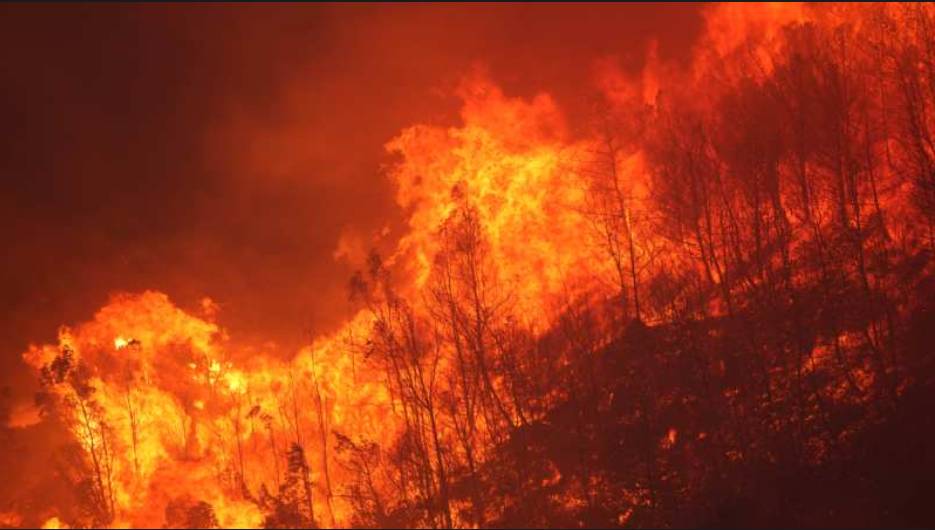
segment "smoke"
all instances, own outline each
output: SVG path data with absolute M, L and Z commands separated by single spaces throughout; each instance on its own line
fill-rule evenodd
M 371 233 L 390 225 L 398 237 L 400 217 L 381 167 L 386 161 L 383 144 L 410 123 L 457 121 L 457 101 L 449 91 L 476 60 L 489 64 L 491 75 L 510 94 L 526 96 L 545 89 L 566 107 L 584 107 L 591 58 L 616 54 L 627 68 L 640 68 L 648 39 L 659 40 L 660 55 L 676 59 L 686 52 L 701 21 L 696 7 L 606 6 L 381 6 L 223 7 L 175 6 L 69 7 L 5 6 L 3 20 L 4 100 L 0 112 L 11 133 L 0 154 L 4 185 L 1 226 L 6 256 L 0 274 L 4 319 L 3 367 L 6 374 L 28 341 L 52 338 L 58 324 L 84 318 L 116 291 L 156 288 L 187 305 L 209 295 L 224 307 L 224 325 L 247 338 L 299 345 L 309 333 L 331 329 L 347 316 L 341 309 L 350 268 L 331 259 L 343 231 Z

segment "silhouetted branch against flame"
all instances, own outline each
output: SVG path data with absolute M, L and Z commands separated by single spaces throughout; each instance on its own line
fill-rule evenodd
M 406 226 L 394 248 L 362 256 L 363 236 L 342 236 L 336 256 L 364 261 L 347 286 L 353 317 L 295 352 L 256 350 L 231 340 L 217 322 L 219 305 L 207 298 L 188 312 L 157 291 L 116 295 L 87 322 L 61 329 L 57 343 L 31 346 L 23 356 L 41 382 L 36 402 L 44 417 L 61 422 L 75 461 L 63 475 L 74 494 L 76 505 L 48 519 L 47 526 L 311 527 L 316 525 L 446 527 L 525 526 L 679 526 L 735 522 L 708 501 L 722 498 L 763 512 L 741 522 L 772 523 L 776 511 L 798 525 L 839 521 L 819 510 L 773 509 L 772 487 L 783 502 L 809 504 L 789 491 L 784 477 L 815 477 L 858 461 L 862 443 L 877 444 L 875 426 L 923 397 L 933 369 L 925 348 L 935 245 L 935 18 L 932 6 L 710 5 L 689 64 L 670 63 L 655 43 L 638 73 L 625 73 L 609 58 L 594 63 L 600 100 L 586 120 L 572 120 L 546 91 L 526 98 L 510 96 L 482 71 L 469 73 L 454 93 L 462 100 L 458 124 L 407 126 L 384 146 L 395 161 L 385 169 Z

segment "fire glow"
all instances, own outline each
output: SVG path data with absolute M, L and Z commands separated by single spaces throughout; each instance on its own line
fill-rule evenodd
M 651 49 L 642 73 L 635 77 L 596 57 L 593 82 L 602 94 L 587 131 L 574 129 L 553 96 L 511 97 L 482 67 L 465 74 L 455 92 L 461 104 L 458 125 L 414 124 L 386 142 L 386 173 L 405 218 L 405 232 L 386 254 L 370 253 L 348 284 L 355 315 L 329 335 L 317 337 L 297 352 L 260 351 L 238 344 L 217 322 L 217 306 L 207 298 L 198 308 L 181 308 L 159 291 L 117 294 L 86 322 L 61 327 L 56 343 L 32 345 L 23 356 L 42 384 L 35 407 L 15 412 L 8 427 L 25 430 L 41 421 L 62 423 L 69 451 L 55 472 L 75 490 L 73 504 L 36 513 L 0 512 L 0 524 L 69 527 L 283 527 L 679 526 L 701 524 L 715 516 L 678 510 L 726 488 L 717 478 L 794 459 L 802 466 L 823 466 L 889 412 L 924 374 L 906 348 L 914 310 L 925 298 L 914 291 L 932 272 L 935 177 L 935 13 L 931 5 L 707 6 L 706 25 L 689 65 L 667 64 Z

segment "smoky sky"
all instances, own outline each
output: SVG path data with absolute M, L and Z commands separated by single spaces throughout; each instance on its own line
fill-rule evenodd
M 686 61 L 703 22 L 698 5 L 484 4 L 480 5 L 3 5 L 0 9 L 0 110 L 0 234 L 4 256 L 0 268 L 0 383 L 25 392 L 29 379 L 18 359 L 27 344 L 53 340 L 59 325 L 87 321 L 114 291 L 164 290 L 181 307 L 191 307 L 206 295 L 221 305 L 220 322 L 236 340 L 278 342 L 286 350 L 336 326 L 349 312 L 345 291 L 352 266 L 332 257 L 341 232 L 369 233 L 387 226 L 397 235 L 402 217 L 381 167 L 388 161 L 382 146 L 403 128 L 414 123 L 456 123 L 458 104 L 448 89 L 475 64 L 486 65 L 491 77 L 508 95 L 529 96 L 541 91 L 551 92 L 573 119 L 586 106 L 593 60 L 612 56 L 624 69 L 639 70 L 649 41 L 657 39 L 660 57 Z

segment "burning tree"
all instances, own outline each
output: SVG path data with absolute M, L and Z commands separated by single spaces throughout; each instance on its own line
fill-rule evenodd
M 458 126 L 417 125 L 404 130 L 386 146 L 396 161 L 386 169 L 405 215 L 405 233 L 383 258 L 374 251 L 350 284 L 356 314 L 333 335 L 318 338 L 293 357 L 233 344 L 208 312 L 196 317 L 155 292 L 117 297 L 86 324 L 62 331 L 58 345 L 34 347 L 25 356 L 41 378 L 40 406 L 68 428 L 75 462 L 62 473 L 72 477 L 83 512 L 65 522 L 76 525 L 252 526 L 302 528 L 322 525 L 448 527 L 551 525 L 581 526 L 816 525 L 850 522 L 850 515 L 917 524 L 929 509 L 911 493 L 934 467 L 924 442 L 934 432 L 924 409 L 934 393 L 930 347 L 935 170 L 932 5 L 786 7 L 774 13 L 727 6 L 710 8 L 690 66 L 652 64 L 638 81 L 619 73 L 619 90 L 606 89 L 591 128 L 574 130 L 550 95 L 511 98 L 480 73 L 467 77 L 457 92 L 464 102 Z M 895 457 L 891 474 L 879 453 L 910 443 L 912 456 Z

